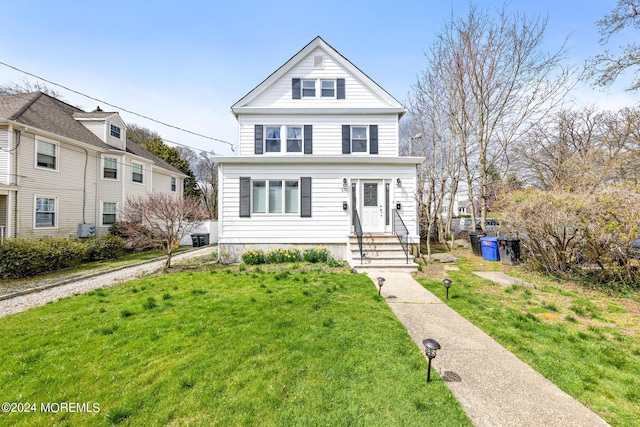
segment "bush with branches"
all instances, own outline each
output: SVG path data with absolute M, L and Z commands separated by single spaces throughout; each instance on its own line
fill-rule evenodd
M 640 288 L 640 272 L 631 258 L 633 240 L 638 238 L 640 233 L 640 191 L 635 185 L 608 185 L 603 191 L 558 190 L 552 192 L 530 189 L 504 194 L 499 201 L 499 216 L 501 220 L 501 230 L 520 237 L 524 255 L 528 255 L 527 261 L 536 268 L 561 277 L 572 278 L 577 275 L 588 278 L 591 282 L 614 283 Z

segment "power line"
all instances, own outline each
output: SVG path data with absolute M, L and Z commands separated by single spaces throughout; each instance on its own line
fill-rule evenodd
M 6 63 L 0 61 L 0 64 L 12 69 L 59 87 L 87 98 L 120 110 L 159 124 L 185 132 L 197 136 L 207 139 L 227 144 L 231 147 L 232 151 L 235 151 L 233 143 L 205 135 L 179 127 L 132 111 L 107 102 L 75 90 L 63 85 L 54 82 Z

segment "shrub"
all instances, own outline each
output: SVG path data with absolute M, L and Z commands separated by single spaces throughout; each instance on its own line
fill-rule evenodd
M 14 239 L 7 239 L 0 248 L 0 277 L 7 278 L 21 278 L 72 267 L 80 264 L 86 255 L 86 246 L 79 241 L 60 237 L 45 237 L 35 240 L 18 238 Z
M 87 259 L 90 261 L 113 259 L 117 258 L 123 254 L 126 248 L 126 243 L 122 238 L 112 235 L 105 235 L 83 240 L 87 247 Z
M 263 264 L 265 261 L 264 253 L 260 250 L 256 250 L 250 249 L 242 253 L 242 259 L 245 264 L 252 265 Z
M 276 248 L 266 252 L 264 255 L 265 263 L 275 263 L 296 262 L 301 259 L 300 250 L 293 248 L 283 249 L 285 248 Z
M 311 248 L 307 248 L 303 253 L 303 257 L 304 261 L 312 263 L 326 263 L 330 258 L 330 253 L 328 249 L 321 246 Z
M 126 243 L 127 247 L 131 248 L 133 251 L 138 252 L 146 250 L 157 249 L 161 248 L 162 246 L 161 240 L 156 236 L 152 230 L 142 224 L 129 222 L 115 222 L 109 229 L 109 233 L 114 236 L 122 238 Z

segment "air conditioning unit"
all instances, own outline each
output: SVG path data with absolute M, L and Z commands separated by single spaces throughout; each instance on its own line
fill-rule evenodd
M 78 237 L 82 238 L 84 237 L 88 237 L 95 236 L 96 232 L 96 228 L 95 224 L 79 224 L 78 227 Z

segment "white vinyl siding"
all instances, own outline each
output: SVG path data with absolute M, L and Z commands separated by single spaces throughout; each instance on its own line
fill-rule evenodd
M 285 123 L 289 126 L 296 126 L 313 125 L 313 156 L 342 156 L 342 125 L 359 125 L 363 126 L 378 125 L 378 157 L 398 157 L 398 123 L 397 116 L 393 114 L 372 116 L 360 115 L 320 115 L 316 116 L 306 115 L 278 116 L 244 115 L 239 118 L 240 146 L 240 156 L 254 155 L 255 147 L 255 124 L 269 126 L 269 124 Z
M 302 96 L 304 107 L 318 106 L 325 107 L 335 106 L 341 108 L 361 108 L 365 107 L 376 108 L 391 107 L 388 103 L 382 100 L 369 88 L 364 85 L 341 67 L 333 58 L 320 50 L 312 52 L 296 66 L 263 92 L 247 106 L 256 107 L 266 107 L 299 108 L 301 104 L 301 99 L 292 99 L 291 78 L 301 78 L 301 91 L 304 80 L 316 81 L 316 96 L 312 99 Z M 333 97 L 321 97 L 321 80 L 335 80 L 339 78 L 345 78 L 345 99 L 337 100 Z M 314 53 L 324 55 L 324 66 L 321 70 L 314 68 Z
M 343 190 L 342 178 L 381 179 L 395 183 L 396 178 L 401 178 L 402 186 L 391 185 L 391 204 L 398 202 L 402 204 L 402 215 L 413 239 L 417 240 L 417 223 L 415 218 L 416 204 L 415 196 L 416 186 L 415 165 L 356 164 L 342 165 L 334 164 L 300 165 L 288 164 L 224 164 L 220 189 L 221 194 L 220 231 L 221 242 L 252 243 L 279 243 L 302 244 L 346 243 L 346 236 L 351 235 L 350 209 L 343 210 L 342 205 L 344 201 L 350 203 L 350 193 Z M 266 184 L 260 191 L 261 211 L 266 212 L 268 195 L 266 181 L 297 181 L 304 176 L 310 176 L 312 180 L 312 217 L 305 218 L 298 215 L 276 214 L 253 214 L 247 218 L 239 216 L 239 177 L 250 176 L 253 185 L 257 180 Z M 299 201 L 292 197 L 289 202 L 299 206 Z M 252 210 L 255 209 L 255 194 L 252 194 Z M 285 210 L 287 201 L 286 184 L 285 185 Z
M 0 184 L 8 184 L 12 183 L 13 173 L 10 166 L 12 162 L 9 156 L 14 156 L 15 151 L 9 151 L 9 142 L 10 134 L 8 130 L 4 129 L 0 129 Z

